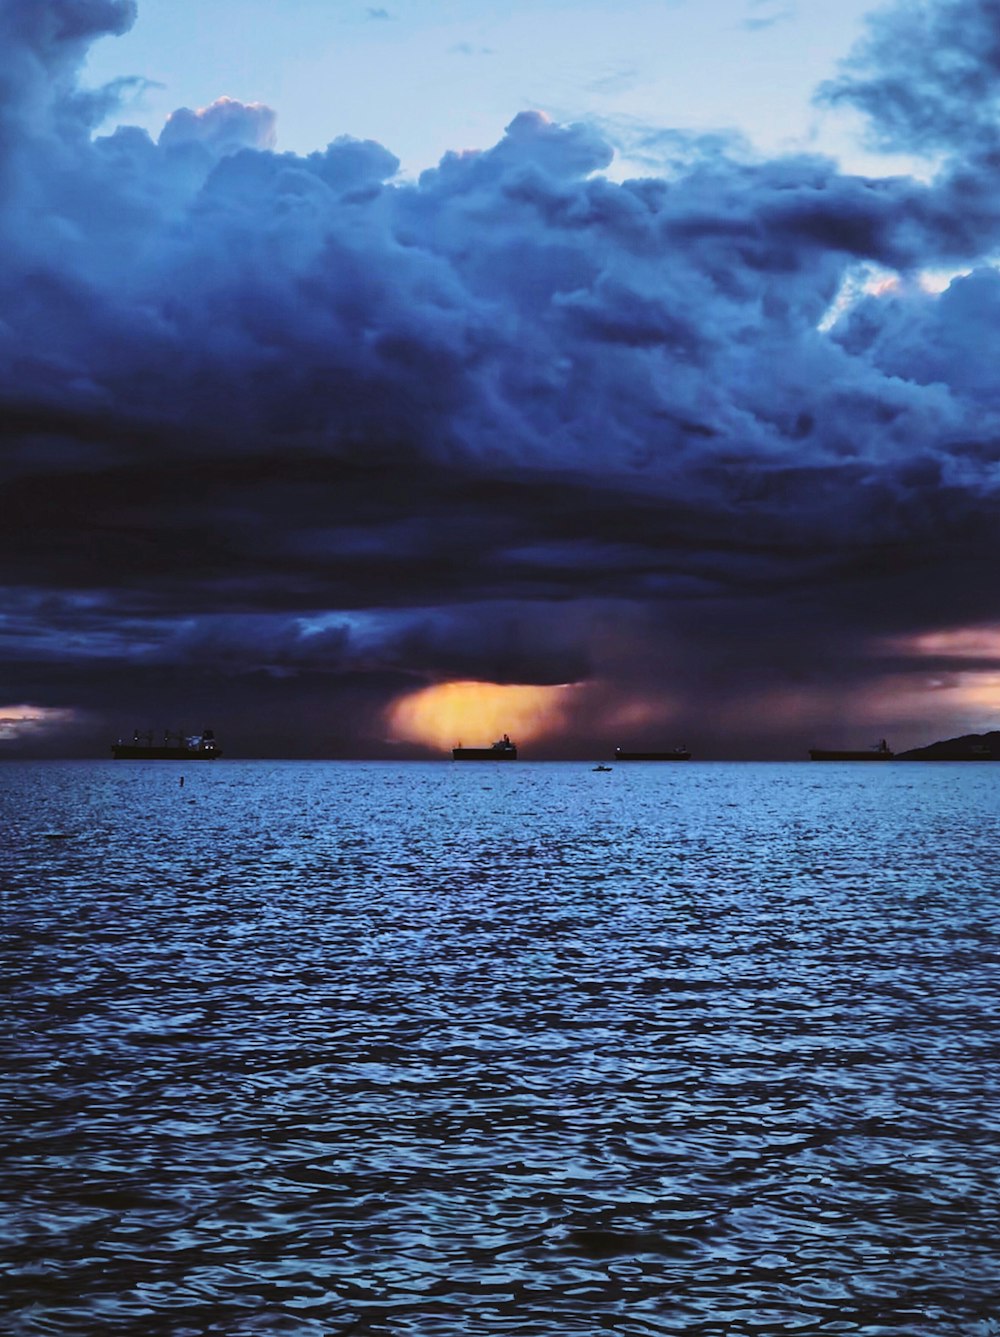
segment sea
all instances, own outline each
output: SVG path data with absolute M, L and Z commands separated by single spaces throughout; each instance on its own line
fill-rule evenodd
M 2 1115 L 4 1142 L 0 1331 L 13 1336 L 482 1337 L 827 1334 L 987 1337 L 1000 1333 L 1000 766 L 948 764 L 633 763 L 595 774 L 590 763 L 220 762 L 0 764 L 0 870 L 4 975 Z

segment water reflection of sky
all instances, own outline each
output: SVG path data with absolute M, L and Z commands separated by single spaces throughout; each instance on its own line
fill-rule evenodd
M 23 1334 L 180 1331 L 412 1334 L 760 1332 L 983 1333 L 997 1302 L 995 985 L 997 792 L 992 768 L 763 765 L 618 766 L 603 776 L 577 765 L 223 763 L 170 765 L 10 763 L 0 797 L 12 1039 L 2 1112 L 17 1145 L 10 1167 L 8 1306 Z

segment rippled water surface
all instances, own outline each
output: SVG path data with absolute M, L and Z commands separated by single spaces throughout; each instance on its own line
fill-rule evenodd
M 1000 1334 L 1000 971 L 1000 765 L 620 765 L 605 775 L 577 765 L 221 763 L 178 765 L 9 763 L 0 768 L 6 1015 L 3 1330 L 12 1334 L 333 1335 L 532 1334 Z

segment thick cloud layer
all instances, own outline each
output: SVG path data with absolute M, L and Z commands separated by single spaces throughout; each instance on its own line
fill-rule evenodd
M 442 679 L 591 683 L 586 710 L 555 750 L 611 738 L 633 716 L 724 753 L 799 750 L 817 728 L 849 728 L 878 672 L 906 672 L 884 649 L 926 630 L 998 621 L 1000 437 L 996 382 L 1000 281 L 989 261 L 1000 239 L 1000 200 L 993 161 L 995 44 L 968 35 L 996 21 L 998 4 L 963 0 L 887 11 L 826 96 L 860 106 L 885 142 L 936 149 L 946 158 L 935 180 L 851 177 L 822 157 L 753 158 L 722 140 L 672 137 L 674 164 L 660 177 L 614 184 L 601 175 L 613 153 L 595 130 L 521 113 L 491 150 L 450 155 L 413 185 L 394 180 L 399 162 L 380 144 L 343 138 L 306 157 L 274 151 L 274 113 L 227 99 L 170 118 L 157 143 L 135 127 L 93 137 L 114 93 L 81 94 L 75 79 L 89 40 L 127 27 L 134 7 L 109 0 L 1 0 L 0 398 L 5 510 L 2 699 L 85 714 L 94 729 L 205 718 L 242 739 L 242 751 L 368 751 L 382 738 L 384 703 L 407 688 Z M 933 30 L 937 53 L 905 69 L 900 54 Z M 966 271 L 940 296 L 920 285 L 921 272 Z M 936 662 L 940 682 L 969 666 Z
M 866 37 L 845 64 L 841 76 L 822 91 L 830 101 L 851 103 L 868 115 L 873 141 L 885 147 L 963 155 L 997 150 L 1000 113 L 1000 3 L 996 0 L 921 0 L 920 4 L 909 1 L 889 7 L 871 16 Z

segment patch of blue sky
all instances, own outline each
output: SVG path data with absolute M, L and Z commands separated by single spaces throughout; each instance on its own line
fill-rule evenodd
M 695 131 L 736 130 L 761 152 L 821 151 L 834 154 L 850 169 L 883 173 L 900 165 L 864 152 L 848 114 L 816 109 L 811 100 L 815 87 L 832 74 L 856 37 L 872 0 L 797 0 L 637 0 L 623 10 L 604 0 L 435 0 L 391 0 L 379 5 L 292 0 L 278 7 L 269 0 L 140 0 L 138 22 L 125 38 L 101 41 L 92 51 L 86 77 L 91 85 L 133 73 L 154 81 L 115 119 L 142 125 L 154 135 L 177 106 L 205 106 L 221 95 L 265 103 L 278 110 L 279 149 L 310 152 L 342 134 L 378 140 L 402 159 L 404 176 L 414 176 L 450 150 L 490 147 L 517 112 L 538 108 L 559 121 L 587 120 L 600 123 L 620 150 L 612 176 L 656 170 L 656 132 L 665 129 Z

